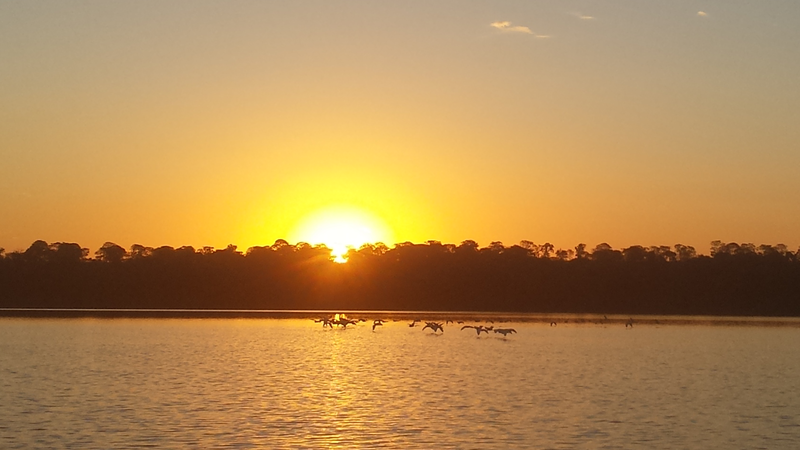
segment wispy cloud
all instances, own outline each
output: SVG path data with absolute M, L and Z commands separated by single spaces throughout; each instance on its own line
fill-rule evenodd
M 568 14 L 577 18 L 581 20 L 596 20 L 596 17 L 578 12 L 569 12 Z
M 697 14 L 697 16 L 703 17 L 707 17 L 709 15 L 706 12 L 702 11 L 698 11 Z
M 541 39 L 548 39 L 552 37 L 549 35 L 545 35 L 534 33 L 529 27 L 523 26 L 514 26 L 511 22 L 507 21 L 496 21 L 489 25 L 503 32 L 520 33 L 532 35 L 534 38 Z
M 528 34 L 535 34 L 528 27 L 522 26 L 512 26 L 511 22 L 507 21 L 498 21 L 491 23 L 491 26 L 505 32 L 516 32 Z

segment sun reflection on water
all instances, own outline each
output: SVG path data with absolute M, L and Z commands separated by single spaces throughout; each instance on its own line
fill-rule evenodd
M 513 325 L 520 333 L 506 339 L 476 335 L 451 324 L 438 336 L 392 321 L 372 332 L 369 322 L 346 328 L 326 328 L 309 320 L 51 320 L 0 321 L 0 443 L 9 448 L 205 448 L 242 447 L 285 448 L 530 448 L 628 448 L 633 441 L 653 449 L 687 448 L 700 441 L 705 448 L 727 448 L 732 441 L 739 447 L 797 448 L 800 441 L 800 394 L 793 384 L 800 369 L 800 330 L 747 327 L 636 327 Z

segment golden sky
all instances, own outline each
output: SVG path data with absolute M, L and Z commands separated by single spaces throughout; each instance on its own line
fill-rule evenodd
M 523 239 L 565 247 L 606 242 L 614 246 L 688 244 L 706 254 L 711 239 L 800 246 L 800 10 L 795 0 L 775 1 L 475 1 L 145 1 L 0 2 L 0 248 L 24 249 L 35 240 L 78 242 L 94 250 L 107 240 L 123 245 L 266 246 L 280 238 L 292 239 L 304 218 L 330 207 L 357 208 L 386 223 L 395 242 L 436 240 L 516 243 Z

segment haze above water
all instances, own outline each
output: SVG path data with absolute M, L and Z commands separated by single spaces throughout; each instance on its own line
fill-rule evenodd
M 440 336 L 407 326 L 407 322 L 391 322 L 373 332 L 366 323 L 349 329 L 325 329 L 306 319 L 0 319 L 0 447 L 5 448 L 264 448 L 564 448 L 721 449 L 744 448 L 794 449 L 800 446 L 800 327 L 638 325 L 628 330 L 622 325 L 562 325 L 551 327 L 538 323 L 510 323 L 519 332 L 505 340 L 496 335 L 476 337 L 475 333 L 450 324 Z

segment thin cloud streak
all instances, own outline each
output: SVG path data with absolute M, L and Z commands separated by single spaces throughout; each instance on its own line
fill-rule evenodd
M 577 18 L 581 20 L 596 20 L 596 17 L 592 16 L 593 15 L 584 14 L 580 12 L 569 12 L 568 14 Z
M 702 17 L 706 17 L 709 15 L 706 12 L 702 11 L 698 11 L 697 14 L 698 16 Z
M 540 39 L 549 39 L 552 37 L 549 35 L 543 35 L 535 33 L 528 27 L 524 26 L 512 26 L 511 22 L 507 21 L 495 21 L 489 25 L 503 32 L 513 32 L 527 34 L 531 35 L 535 38 Z
M 497 21 L 490 24 L 493 27 L 505 32 L 515 32 L 527 34 L 535 34 L 528 27 L 522 26 L 512 26 L 510 21 Z

